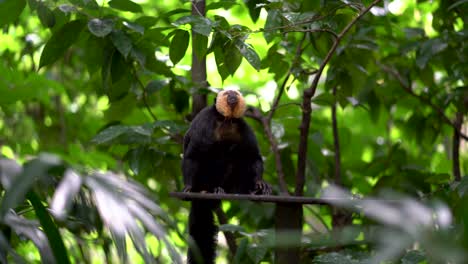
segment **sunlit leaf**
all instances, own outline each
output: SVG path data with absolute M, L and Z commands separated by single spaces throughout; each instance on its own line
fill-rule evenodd
M 102 37 L 106 36 L 112 32 L 114 26 L 114 22 L 112 20 L 108 19 L 101 19 L 93 18 L 95 19 L 91 19 L 88 23 L 88 28 L 91 33 L 98 37 Z
M 17 234 L 25 237 L 32 241 L 37 248 L 40 254 L 43 263 L 56 263 L 51 247 L 47 238 L 43 231 L 39 228 L 39 224 L 36 220 L 32 220 L 26 219 L 11 212 L 9 212 L 5 217 L 4 222 Z
M 66 215 L 70 208 L 72 204 L 73 200 L 79 191 L 81 186 L 82 181 L 80 176 L 73 171 L 69 169 L 65 173 L 64 178 L 63 178 L 55 191 L 50 207 L 52 212 L 56 218 L 64 220 Z
M 212 21 L 207 18 L 195 15 L 191 15 L 189 16 L 185 16 L 180 18 L 173 23 L 173 25 L 178 26 L 186 24 L 191 24 L 192 26 L 192 30 L 200 34 L 208 37 L 210 35 L 212 28 Z

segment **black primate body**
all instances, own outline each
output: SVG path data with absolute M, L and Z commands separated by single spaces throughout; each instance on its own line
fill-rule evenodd
M 241 118 L 245 110 L 245 104 L 240 93 L 233 91 L 226 91 L 218 93 L 216 105 L 205 107 L 194 119 L 184 138 L 184 152 L 182 166 L 185 187 L 184 191 L 188 192 L 233 193 L 246 194 L 250 193 L 267 194 L 271 192 L 269 185 L 262 181 L 263 163 L 255 136 L 252 130 L 245 121 Z M 219 201 L 199 200 L 193 200 L 189 218 L 189 233 L 196 246 L 189 248 L 188 263 L 213 263 L 215 256 L 215 237 L 217 232 L 212 211 L 219 205 Z
M 219 192 L 221 187 L 226 193 L 249 193 L 255 190 L 255 185 L 257 181 L 261 179 L 263 171 L 263 164 L 255 136 L 250 128 L 243 119 L 237 118 L 226 119 L 223 115 L 219 114 L 214 106 L 210 106 L 201 111 L 192 122 L 191 126 L 184 138 L 184 146 L 183 171 L 185 187 L 194 192 Z

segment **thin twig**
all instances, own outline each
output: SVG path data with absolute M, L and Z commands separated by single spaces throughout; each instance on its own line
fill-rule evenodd
M 230 252 L 233 257 L 235 256 L 237 251 L 237 247 L 234 234 L 232 232 L 228 231 L 224 231 L 223 233 L 227 242 Z M 222 209 L 221 207 L 217 207 L 217 209 L 215 211 L 216 214 L 219 222 L 221 225 L 225 225 L 228 224 L 228 220 L 226 215 Z
M 318 85 L 319 80 L 325 67 L 328 63 L 336 50 L 342 39 L 345 35 L 358 20 L 367 13 L 368 13 L 373 6 L 377 4 L 381 0 L 374 0 L 371 4 L 349 23 L 338 35 L 319 68 L 310 87 L 303 92 L 302 119 L 300 127 L 300 137 L 298 153 L 298 163 L 296 177 L 296 184 L 295 195 L 302 195 L 304 187 L 305 181 L 306 160 L 307 156 L 308 136 L 311 118 L 311 114 L 312 110 L 311 105 L 311 99 L 314 95 Z
M 289 195 L 286 182 L 285 177 L 284 171 L 282 165 L 280 151 L 278 147 L 278 144 L 275 139 L 271 130 L 270 124 L 265 116 L 261 112 L 260 110 L 254 107 L 249 107 L 248 111 L 246 112 L 246 116 L 250 117 L 260 122 L 263 128 L 268 140 L 270 144 L 270 148 L 274 156 L 276 169 L 278 176 L 279 185 L 281 194 Z
M 403 89 L 409 94 L 429 106 L 434 110 L 435 110 L 442 120 L 443 121 L 448 125 L 452 126 L 455 130 L 457 130 L 460 136 L 464 139 L 468 141 L 468 136 L 462 133 L 461 128 L 458 128 L 456 123 L 453 122 L 445 115 L 444 110 L 435 104 L 428 98 L 421 95 L 416 94 L 412 88 L 411 83 L 407 83 L 400 74 L 400 73 L 393 69 L 388 66 L 384 65 L 381 64 L 380 66 L 384 71 L 393 76 L 395 77 L 400 84 Z
M 463 116 L 462 112 L 457 112 L 456 115 L 455 122 L 455 126 L 452 141 L 452 158 L 453 162 L 452 163 L 453 168 L 452 168 L 455 181 L 461 181 L 460 160 L 459 155 L 460 157 L 460 133 L 463 122 Z
M 332 123 L 333 137 L 335 157 L 335 184 L 341 186 L 342 182 L 341 175 L 341 155 L 338 128 L 336 113 L 337 111 L 337 105 L 336 100 L 335 101 L 332 106 L 332 114 L 331 112 Z M 333 88 L 333 94 L 336 99 L 337 85 L 336 87 L 336 84 Z
M 139 85 L 142 90 L 142 99 L 145 106 L 147 110 L 155 122 L 156 120 L 157 122 L 157 118 L 152 111 L 147 101 L 146 94 L 145 86 L 140 79 L 136 71 L 135 67 L 134 66 L 133 70 L 135 78 L 137 81 Z
M 194 15 L 199 14 L 197 15 L 204 17 L 205 15 L 203 14 L 205 13 L 200 11 L 198 6 L 196 5 L 198 5 L 204 4 L 204 1 L 199 1 L 193 0 L 191 1 L 192 5 L 192 15 Z M 203 12 L 205 8 L 204 5 L 203 6 Z M 196 14 L 193 13 L 196 12 Z
M 280 32 L 282 33 L 301 32 L 313 33 L 320 32 L 325 32 L 330 34 L 336 39 L 338 36 L 335 32 L 329 29 L 293 29 L 284 31 Z

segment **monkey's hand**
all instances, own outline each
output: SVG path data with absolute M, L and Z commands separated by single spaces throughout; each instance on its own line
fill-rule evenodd
M 272 191 L 271 186 L 266 182 L 262 180 L 257 180 L 255 185 L 255 189 L 251 192 L 251 194 L 258 195 L 271 195 Z
M 191 185 L 187 185 L 183 188 L 182 192 L 186 192 L 187 193 L 192 191 L 192 186 Z
M 215 189 L 214 187 L 213 193 L 218 194 L 225 194 L 225 192 L 223 188 L 221 187 L 216 187 Z

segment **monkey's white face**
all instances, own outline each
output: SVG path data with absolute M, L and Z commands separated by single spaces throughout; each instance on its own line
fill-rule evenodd
M 235 90 L 224 90 L 219 92 L 216 99 L 216 108 L 218 112 L 227 118 L 240 118 L 244 115 L 246 108 L 245 100 L 240 92 Z

